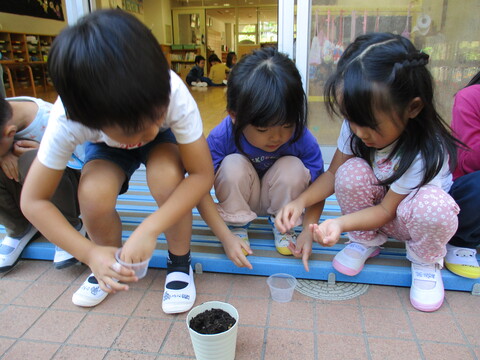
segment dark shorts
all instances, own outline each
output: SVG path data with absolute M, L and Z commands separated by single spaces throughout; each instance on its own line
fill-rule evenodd
M 160 132 L 154 140 L 143 146 L 133 149 L 124 149 L 111 147 L 102 142 L 103 143 L 86 143 L 85 148 L 85 164 L 90 161 L 99 159 L 112 162 L 119 166 L 125 173 L 126 179 L 122 186 L 120 193 L 121 194 L 125 193 L 128 189 L 128 184 L 133 173 L 139 168 L 141 164 L 146 164 L 149 152 L 158 144 L 163 143 L 172 143 L 176 144 L 176 140 L 174 135 L 170 129 L 165 130 L 167 131 Z

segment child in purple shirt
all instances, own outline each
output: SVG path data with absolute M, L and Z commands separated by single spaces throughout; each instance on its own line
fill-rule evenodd
M 230 72 L 227 93 L 227 110 L 229 115 L 213 129 L 207 139 L 213 160 L 216 175 L 214 185 L 218 204 L 214 204 L 210 195 L 206 196 L 198 206 L 200 213 L 224 246 L 227 256 L 239 267 L 252 267 L 245 255 L 253 253 L 249 245 L 247 229 L 250 222 L 260 215 L 268 215 L 274 235 L 276 250 L 283 255 L 292 255 L 291 248 L 294 243 L 303 250 L 300 256 L 307 260 L 311 252 L 311 234 L 307 228 L 297 236 L 293 230 L 280 234 L 273 224 L 275 215 L 285 204 L 294 199 L 324 171 L 322 155 L 318 143 L 306 126 L 307 102 L 298 70 L 290 59 L 273 48 L 264 48 L 244 57 Z M 323 206 L 322 202 L 306 209 L 303 223 L 318 222 Z

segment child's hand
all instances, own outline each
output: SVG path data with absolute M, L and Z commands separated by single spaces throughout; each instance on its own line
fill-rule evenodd
M 9 179 L 14 180 L 17 182 L 19 181 L 18 164 L 18 157 L 13 154 L 13 153 L 10 152 L 8 153 L 2 157 L 0 166 L 5 174 Z
M 250 255 L 253 253 L 249 245 L 239 237 L 232 233 L 230 233 L 228 239 L 224 239 L 222 242 L 225 252 L 227 256 L 236 266 L 241 267 L 245 267 L 250 269 L 254 269 L 251 264 L 246 257 L 245 252 Z
M 289 248 L 294 256 L 298 258 L 302 257 L 302 262 L 306 271 L 309 271 L 308 261 L 312 251 L 312 247 L 313 237 L 312 232 L 309 228 L 304 228 L 302 232 L 298 235 L 296 240 L 296 244 L 290 243 Z
M 32 150 L 39 148 L 39 144 L 37 141 L 31 140 L 19 140 L 14 143 L 13 149 L 13 153 L 17 156 L 19 157 L 25 153 Z
M 125 243 L 123 246 L 121 254 L 121 260 L 127 263 L 138 263 L 150 259 L 156 246 L 156 238 L 149 239 L 144 235 L 138 235 L 134 233 Z
M 128 286 L 122 283 L 125 282 L 133 282 L 138 280 L 133 270 L 130 270 L 120 266 L 115 259 L 115 253 L 118 248 L 96 245 L 91 252 L 91 256 L 88 264 L 95 276 L 102 290 L 108 293 L 114 293 L 117 291 L 124 291 L 128 290 Z
M 313 240 L 317 241 L 321 245 L 329 247 L 335 245 L 338 241 L 342 231 L 340 224 L 334 219 L 329 219 L 319 225 L 317 224 L 311 224 L 310 229 L 313 234 Z
M 278 230 L 282 233 L 284 233 L 296 226 L 298 220 L 303 213 L 305 207 L 298 199 L 291 202 L 286 205 L 276 214 L 275 219 L 275 225 Z

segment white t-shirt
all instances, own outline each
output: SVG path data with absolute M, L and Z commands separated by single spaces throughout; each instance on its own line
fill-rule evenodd
M 424 161 L 420 154 L 418 154 L 411 165 L 404 174 L 390 185 L 391 190 L 398 194 L 406 195 L 410 193 L 414 187 L 418 186 L 423 178 L 424 172 Z M 376 150 L 373 156 L 372 166 L 374 173 L 378 180 L 382 181 L 390 177 L 397 168 L 400 161 L 400 156 L 398 155 L 394 158 L 388 161 L 388 156 L 395 146 L 396 142 L 380 150 Z M 444 161 L 443 165 L 440 171 L 428 184 L 437 186 L 448 192 L 453 183 L 447 157 Z M 353 155 L 350 146 L 350 142 L 352 133 L 347 121 L 344 120 L 337 143 L 338 150 L 347 155 Z
M 37 113 L 34 119 L 27 127 L 20 131 L 16 132 L 14 139 L 19 140 L 23 139 L 26 140 L 33 140 L 39 142 L 42 140 L 45 130 L 47 126 L 52 104 L 44 101 L 44 100 L 32 97 L 24 96 L 8 98 L 5 99 L 9 102 L 34 102 L 38 107 Z
M 64 169 L 73 151 L 78 144 L 82 144 L 86 142 L 103 142 L 112 147 L 128 149 L 135 148 L 145 144 L 121 144 L 109 138 L 106 134 L 99 130 L 95 130 L 73 121 L 66 118 L 64 107 L 59 97 L 52 108 L 49 123 L 38 153 L 38 157 L 41 163 L 49 168 L 59 170 Z M 195 101 L 181 79 L 171 70 L 170 75 L 171 93 L 169 107 L 161 131 L 170 128 L 179 144 L 186 144 L 191 143 L 199 139 L 203 132 L 203 127 L 199 111 Z
M 38 107 L 36 115 L 33 121 L 24 129 L 16 133 L 14 137 L 15 140 L 27 139 L 36 141 L 40 143 L 43 139 L 46 130 L 53 105 L 50 103 L 38 98 L 24 96 L 18 97 L 6 98 L 7 101 L 12 102 L 34 102 Z M 81 169 L 83 165 L 84 155 L 84 149 L 83 145 L 78 145 L 69 157 L 67 166 L 74 169 Z

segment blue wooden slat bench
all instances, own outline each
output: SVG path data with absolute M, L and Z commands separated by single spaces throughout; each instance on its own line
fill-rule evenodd
M 411 283 L 410 261 L 406 260 L 404 243 L 392 239 L 386 243 L 378 256 L 368 260 L 362 272 L 356 276 L 352 277 L 344 275 L 333 269 L 331 262 L 336 253 L 342 249 L 345 238 L 337 245 L 327 248 L 314 244 L 313 251 L 309 264 L 310 272 L 304 270 L 301 260 L 280 255 L 275 250 L 272 231 L 266 217 L 260 217 L 252 223 L 249 229 L 250 244 L 255 255 L 247 257 L 253 266 L 253 270 L 237 267 L 227 258 L 219 241 L 213 234 L 199 215 L 197 210 L 193 208 L 193 231 L 191 247 L 193 265 L 201 266 L 202 271 L 268 276 L 274 273 L 281 272 L 289 273 L 298 278 L 306 279 L 329 280 L 329 274 L 335 274 L 335 281 L 410 287 Z M 117 203 L 117 209 L 120 214 L 123 225 L 123 231 L 122 235 L 124 242 L 142 220 L 156 209 L 156 204 L 149 192 L 146 183 L 144 170 L 138 170 L 132 178 L 128 192 L 120 196 Z M 52 260 L 54 255 L 54 246 L 40 235 L 27 246 L 22 255 L 26 259 Z M 445 289 L 477 293 L 480 286 L 480 279 L 475 280 L 463 278 L 455 275 L 444 269 L 442 272 Z M 157 247 L 150 262 L 150 267 L 165 268 L 167 251 L 165 236 L 161 234 L 157 241 Z M 340 210 L 335 198 L 332 196 L 327 199 L 322 219 L 340 216 Z M 5 229 L 0 227 L 0 237 L 5 236 Z

